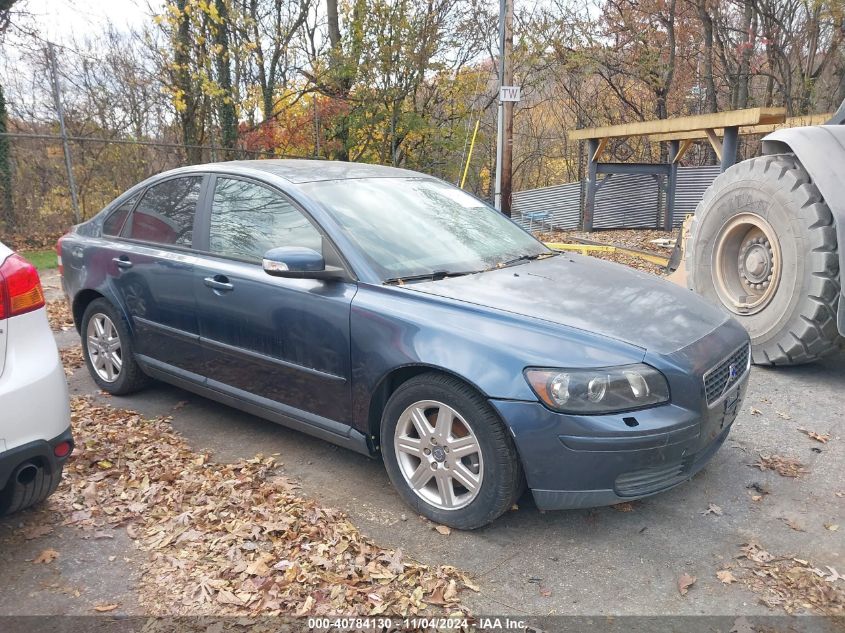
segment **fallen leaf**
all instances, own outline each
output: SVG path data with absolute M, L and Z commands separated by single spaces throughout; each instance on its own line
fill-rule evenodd
M 809 473 L 798 459 L 775 455 L 766 456 L 761 454 L 757 462 L 749 465 L 758 468 L 762 471 L 773 470 L 783 477 L 796 478 L 803 474 Z
M 829 531 L 836 531 L 840 528 L 838 524 L 824 524 L 825 529 Z
M 797 430 L 805 434 L 810 438 L 822 444 L 826 443 L 830 440 L 831 436 L 830 434 L 823 434 L 800 427 Z
M 713 503 L 710 503 L 707 509 L 700 514 L 707 516 L 706 515 L 712 514 L 718 516 L 723 516 L 723 510 L 717 505 Z
M 53 561 L 59 557 L 59 552 L 53 549 L 44 549 L 33 561 L 34 563 L 39 564 L 44 564 L 49 563 Z
M 112 611 L 118 608 L 119 604 L 103 604 L 101 605 L 96 605 L 94 608 L 95 611 L 100 612 L 107 612 Z
M 83 490 L 82 494 L 83 500 L 84 498 L 88 506 L 97 504 L 97 482 L 93 481 Z
M 761 415 L 762 413 L 761 411 L 753 406 L 751 406 L 750 409 L 750 414 L 753 415 Z
M 778 411 L 776 410 L 775 412 L 779 417 L 783 419 L 788 420 L 792 419 L 790 415 L 784 412 Z
M 772 560 L 774 558 L 755 541 L 751 541 L 742 546 L 741 550 L 744 557 L 752 561 L 760 563 L 766 563 Z
M 539 592 L 540 596 L 545 597 L 549 597 L 552 595 L 552 591 L 550 589 L 544 588 L 540 588 Z
M 752 495 L 751 497 L 752 501 L 757 502 L 758 502 L 763 498 L 762 495 Z
M 824 578 L 828 582 L 834 582 L 838 580 L 845 580 L 845 576 L 841 575 L 836 569 L 830 566 L 826 566 L 830 573 Z
M 451 529 L 449 527 L 442 525 L 437 525 L 435 528 L 436 531 L 442 535 L 448 535 L 451 533 Z
M 687 595 L 689 588 L 693 586 L 696 582 L 697 578 L 686 573 L 684 573 L 679 577 L 677 582 L 679 591 L 682 596 Z
M 789 518 L 785 517 L 779 517 L 787 526 L 793 530 L 801 532 L 805 532 L 806 531 L 801 525 Z
M 737 581 L 737 580 L 730 570 L 720 570 L 716 572 L 717 579 L 723 583 L 728 585 L 733 583 Z
M 621 502 L 611 506 L 615 511 L 626 513 L 634 511 L 635 507 L 632 502 Z

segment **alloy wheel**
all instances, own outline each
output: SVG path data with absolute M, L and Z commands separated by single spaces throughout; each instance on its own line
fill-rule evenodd
M 484 472 L 483 456 L 478 439 L 469 424 L 455 409 L 441 402 L 425 400 L 417 402 L 408 407 L 399 418 L 394 437 L 394 448 L 400 471 L 411 490 L 426 503 L 443 510 L 456 510 L 466 507 L 474 500 L 480 491 Z
M 87 349 L 91 365 L 100 378 L 109 383 L 113 383 L 119 378 L 123 363 L 121 342 L 117 331 L 111 319 L 103 313 L 94 313 L 89 320 L 86 333 Z

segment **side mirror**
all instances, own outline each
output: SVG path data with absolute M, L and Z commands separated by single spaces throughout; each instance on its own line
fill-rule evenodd
M 302 247 L 278 247 L 268 251 L 263 255 L 262 265 L 265 272 L 271 276 L 301 279 L 323 279 L 323 280 L 344 278 L 345 274 L 343 268 L 332 266 L 326 266 L 323 256 L 313 249 Z

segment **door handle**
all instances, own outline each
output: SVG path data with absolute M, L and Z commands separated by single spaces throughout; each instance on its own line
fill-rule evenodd
M 228 278 L 222 275 L 216 275 L 218 276 L 204 278 L 204 284 L 212 289 L 220 291 L 230 291 L 234 289 L 234 285 L 228 281 Z
M 118 267 L 122 269 L 126 269 L 131 268 L 133 264 L 129 259 L 125 257 L 116 257 L 111 261 L 115 262 Z

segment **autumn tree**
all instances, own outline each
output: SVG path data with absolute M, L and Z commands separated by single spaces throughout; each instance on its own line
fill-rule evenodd
M 9 139 L 5 135 L 8 131 L 8 115 L 5 95 L 2 83 L 0 81 L 0 204 L 2 208 L 2 217 L 7 226 L 14 226 L 15 216 L 15 210 L 13 201 L 12 180 L 12 170 Z M 0 0 L 0 39 L 10 24 L 12 13 L 12 7 L 18 0 Z

